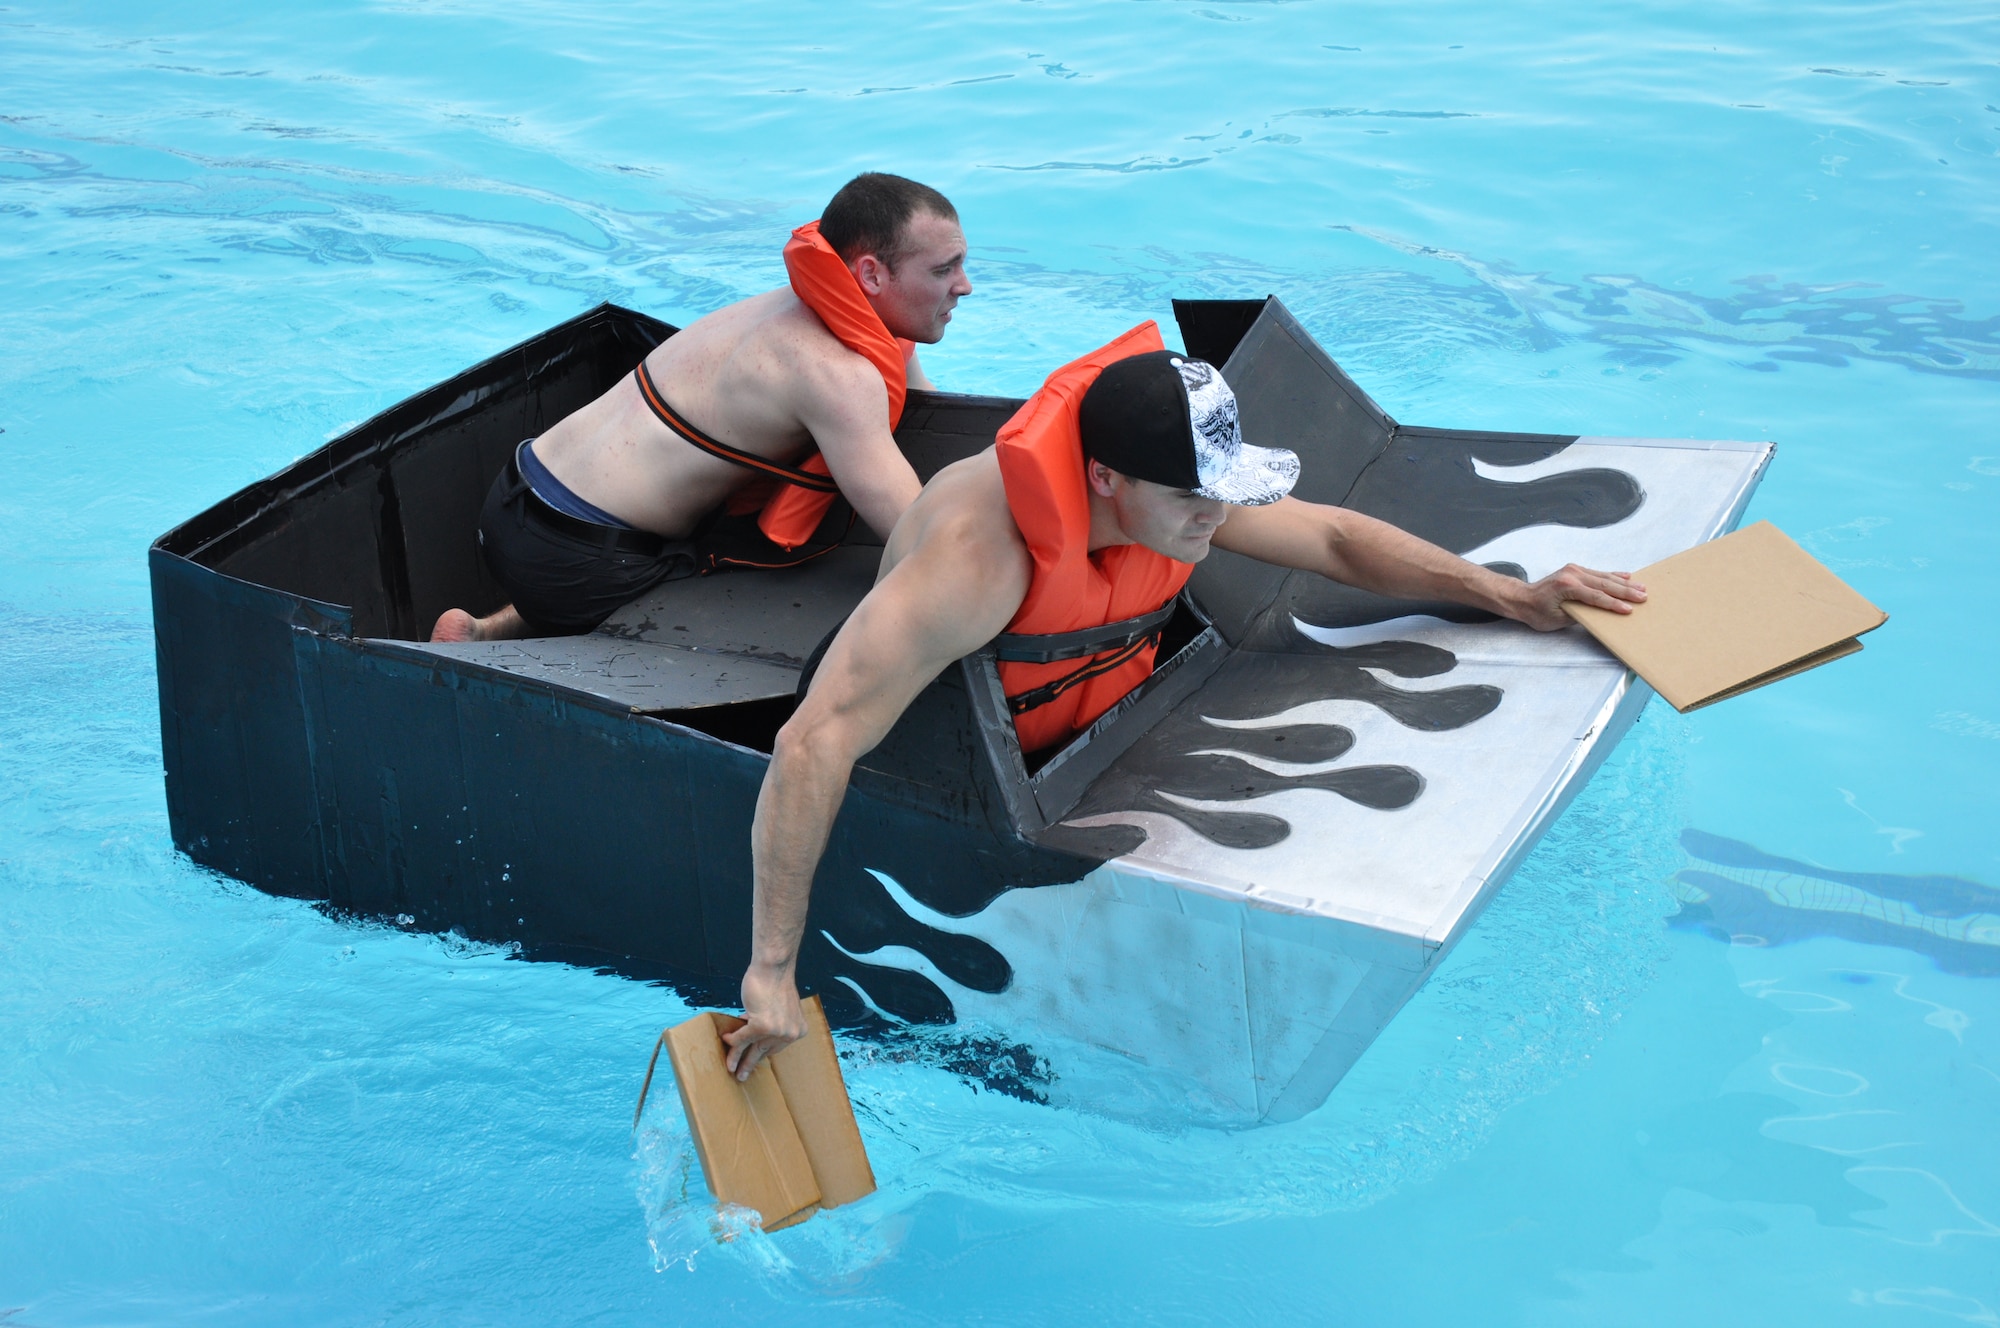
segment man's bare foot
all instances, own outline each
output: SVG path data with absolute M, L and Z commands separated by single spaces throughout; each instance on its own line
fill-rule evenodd
M 465 642 L 479 639 L 479 621 L 465 610 L 453 608 L 444 612 L 437 621 L 429 638 L 431 642 Z
M 528 629 L 518 612 L 511 604 L 482 619 L 476 618 L 466 611 L 458 608 L 449 609 L 437 620 L 430 638 L 431 642 L 465 642 L 518 639 L 528 635 Z

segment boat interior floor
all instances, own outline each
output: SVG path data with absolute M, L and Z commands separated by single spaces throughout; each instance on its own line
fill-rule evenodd
M 882 550 L 872 544 L 850 544 L 795 568 L 723 573 L 666 582 L 618 611 L 597 630 L 580 636 L 469 643 L 394 643 L 400 647 L 477 663 L 514 675 L 588 693 L 640 713 L 692 710 L 792 697 L 807 657 L 842 622 L 872 587 Z

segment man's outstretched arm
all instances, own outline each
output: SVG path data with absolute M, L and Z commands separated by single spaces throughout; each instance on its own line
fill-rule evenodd
M 1568 626 L 1571 621 L 1560 605 L 1569 600 L 1624 614 L 1646 597 L 1645 589 L 1623 573 L 1600 572 L 1572 564 L 1539 581 L 1525 584 L 1487 569 L 1384 522 L 1353 511 L 1287 497 L 1267 507 L 1233 508 L 1213 539 L 1214 546 L 1280 565 L 1315 572 L 1346 584 L 1397 598 L 1445 600 L 1484 609 L 1546 631 Z
M 884 554 L 893 565 L 830 644 L 799 710 L 779 733 L 757 804 L 752 832 L 754 891 L 751 963 L 741 983 L 746 1025 L 726 1037 L 729 1069 L 745 1080 L 759 1061 L 804 1034 L 794 971 L 806 921 L 812 880 L 856 761 L 879 743 L 917 695 L 949 665 L 986 644 L 1010 621 L 1026 594 L 1031 562 L 1000 501 L 1000 524 L 967 518 L 964 509 L 923 511 L 929 491 Z

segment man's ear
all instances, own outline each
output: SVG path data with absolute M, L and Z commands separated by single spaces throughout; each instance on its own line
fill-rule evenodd
M 1086 458 L 1086 478 L 1091 491 L 1101 497 L 1108 499 L 1115 495 L 1118 473 L 1104 463 L 1093 458 Z
M 889 269 L 876 254 L 861 255 L 855 262 L 852 269 L 858 284 L 866 295 L 873 296 L 880 295 L 889 275 Z

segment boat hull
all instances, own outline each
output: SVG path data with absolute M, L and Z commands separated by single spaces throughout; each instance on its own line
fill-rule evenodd
M 799 974 L 837 1024 L 880 1031 L 927 1026 L 1034 1063 L 1021 1049 L 1098 1048 L 1183 1087 L 1206 1116 L 1285 1121 L 1318 1106 L 1476 917 L 1635 719 L 1649 693 L 1580 632 L 1541 635 L 1446 606 L 1389 601 L 1219 553 L 1199 568 L 1160 652 L 1161 667 L 1127 702 L 1051 760 L 1018 750 L 990 653 L 949 668 L 857 769 L 816 879 Z M 263 889 L 424 931 L 520 944 L 522 952 L 674 983 L 694 999 L 728 1004 L 749 957 L 749 824 L 805 656 L 871 584 L 880 549 L 862 535 L 806 568 L 670 582 L 614 616 L 598 633 L 518 644 L 432 646 L 421 630 L 446 606 L 492 610 L 503 598 L 475 553 L 479 498 L 515 442 L 583 404 L 674 329 L 609 305 L 592 311 L 395 408 L 162 537 L 151 554 L 168 803 L 175 845 L 196 861 Z M 1251 439 L 1296 446 L 1307 462 L 1301 497 L 1346 503 L 1517 575 L 1538 576 L 1571 558 L 1636 566 L 1733 528 L 1771 452 L 1768 446 L 1423 430 L 1396 424 L 1334 365 L 1276 301 L 1197 303 L 1179 309 L 1189 350 L 1224 363 Z M 914 393 L 898 438 L 922 476 L 987 444 L 1018 402 Z M 1083 1072 L 1068 1050 L 1008 1086 L 1039 1096 Z

